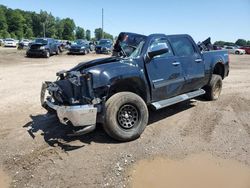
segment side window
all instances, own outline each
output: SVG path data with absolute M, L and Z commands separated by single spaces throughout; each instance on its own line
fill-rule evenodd
M 179 37 L 177 38 L 171 38 L 170 41 L 175 52 L 177 56 L 192 56 L 196 53 L 195 52 L 193 45 L 189 39 L 185 37 Z
M 167 47 L 169 51 L 168 52 L 158 56 L 155 56 L 155 58 L 163 57 L 172 56 L 173 54 L 173 53 L 166 38 L 158 38 L 151 42 L 151 44 L 149 48 L 149 50 L 151 50 L 156 46 L 162 44 L 166 45 L 166 47 Z

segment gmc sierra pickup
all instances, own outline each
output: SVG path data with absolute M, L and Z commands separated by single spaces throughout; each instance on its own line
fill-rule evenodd
M 73 125 L 76 129 L 73 135 L 85 134 L 95 129 L 97 123 L 101 123 L 108 135 L 120 141 L 129 141 L 138 138 L 144 130 L 148 122 L 148 107 L 151 106 L 157 110 L 179 102 L 200 96 L 204 96 L 208 100 L 215 100 L 219 97 L 222 87 L 222 81 L 229 73 L 229 63 L 228 52 L 223 50 L 219 51 L 215 51 L 201 52 L 199 48 L 189 35 L 176 35 L 154 34 L 147 36 L 131 33 L 126 33 L 125 40 L 121 41 L 120 49 L 123 55 L 122 57 L 112 57 L 94 60 L 82 63 L 67 71 L 57 72 L 58 80 L 53 82 L 44 82 L 42 86 L 41 97 L 42 106 L 50 112 L 56 112 L 61 123 Z

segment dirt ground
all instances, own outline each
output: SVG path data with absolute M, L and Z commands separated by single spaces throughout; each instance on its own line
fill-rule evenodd
M 223 81 L 223 90 L 219 101 L 209 102 L 199 99 L 181 103 L 158 111 L 150 111 L 149 124 L 141 137 L 134 141 L 126 143 L 119 143 L 107 136 L 100 126 L 96 131 L 85 136 L 70 138 L 66 136 L 68 128 L 60 124 L 54 116 L 46 115 L 46 111 L 39 105 L 40 90 L 42 81 L 49 80 L 55 80 L 55 72 L 70 68 L 80 62 L 95 58 L 106 57 L 101 55 L 89 54 L 85 56 L 69 56 L 64 54 L 47 59 L 41 58 L 24 58 L 24 51 L 16 51 L 16 49 L 6 49 L 0 48 L 0 173 L 0 187 L 8 184 L 12 187 L 69 187 L 73 188 L 78 187 L 130 187 L 133 178 L 129 172 L 130 168 L 140 160 L 162 156 L 175 160 L 184 159 L 194 154 L 205 153 L 223 159 L 235 160 L 249 168 L 250 162 L 250 55 L 230 55 L 230 76 Z M 7 181 L 2 183 L 3 178 Z

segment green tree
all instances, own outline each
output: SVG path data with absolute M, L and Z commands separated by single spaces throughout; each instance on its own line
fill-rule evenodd
M 247 45 L 250 45 L 250 40 L 248 40 L 247 43 Z
M 56 38 L 60 39 L 64 38 L 62 37 L 63 33 L 64 27 L 63 21 L 59 20 L 61 19 L 57 17 L 55 21 L 56 29 Z
M 79 27 L 76 27 L 75 33 L 76 39 L 85 39 L 85 30 L 81 27 L 77 26 Z
M 7 32 L 8 26 L 6 18 L 4 9 L 1 7 L 0 8 L 0 31 L 6 30 Z
M 239 46 L 243 46 L 247 45 L 247 41 L 243 39 L 239 39 L 234 43 Z
M 90 30 L 86 30 L 86 38 L 89 42 L 91 39 L 91 31 Z
M 31 16 L 32 18 L 32 27 L 33 33 L 35 37 L 42 37 L 43 35 L 43 27 L 41 19 L 38 13 L 37 15 L 34 11 Z
M 10 35 L 7 30 L 2 30 L 4 31 L 0 31 L 0 38 L 10 38 Z
M 97 28 L 96 30 L 95 28 L 95 32 L 94 30 L 96 40 L 99 41 L 102 37 L 102 29 L 101 28 Z
M 67 19 L 62 19 L 63 25 L 62 39 L 67 40 L 74 40 L 75 38 L 74 36 L 75 24 L 73 20 L 69 18 L 65 18 Z
M 55 38 L 56 36 L 56 22 L 55 18 L 52 14 L 45 11 L 43 11 L 41 10 L 39 15 L 40 17 L 40 25 L 42 25 L 42 33 L 44 36 L 44 27 L 45 29 L 45 35 L 46 37 L 50 37 Z
M 225 45 L 225 41 L 217 41 L 213 43 L 215 44 L 214 45 L 220 46 L 224 46 Z
M 108 33 L 104 32 L 104 38 L 108 39 L 112 39 L 113 41 L 113 35 L 112 35 Z
M 25 29 L 24 36 L 25 38 L 29 39 L 33 37 L 33 33 L 32 29 L 28 27 L 28 28 Z
M 11 36 L 14 36 L 20 39 L 21 38 L 23 38 L 23 27 L 25 20 L 22 15 L 20 11 L 19 10 L 15 10 L 9 9 L 8 10 L 6 14 L 6 17 L 8 25 L 8 32 L 11 33 Z

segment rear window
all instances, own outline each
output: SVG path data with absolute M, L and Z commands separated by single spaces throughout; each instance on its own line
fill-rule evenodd
M 191 56 L 195 54 L 195 50 L 192 43 L 188 38 L 184 37 L 177 37 L 179 38 L 175 37 L 177 38 L 170 38 L 170 41 L 174 50 L 174 52 L 175 52 L 177 56 Z

